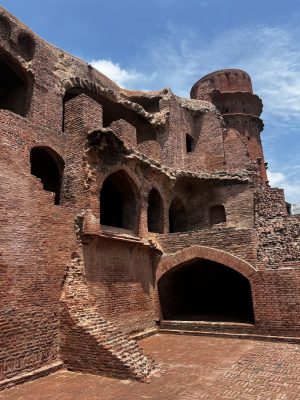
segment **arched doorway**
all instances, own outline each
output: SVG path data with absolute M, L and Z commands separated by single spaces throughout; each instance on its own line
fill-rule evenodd
M 137 228 L 137 214 L 138 208 L 136 196 L 133 187 L 133 183 L 125 171 L 120 170 L 108 176 L 103 183 L 100 194 L 100 223 L 107 226 L 123 228 L 135 231 Z
M 163 217 L 163 202 L 161 196 L 158 191 L 158 190 L 154 188 L 150 190 L 148 198 L 147 220 L 148 224 L 148 231 L 151 232 L 162 233 L 163 231 L 164 224 Z
M 250 281 L 238 272 L 222 264 L 212 261 L 202 259 L 198 259 L 191 262 L 180 265 L 171 269 L 162 276 L 158 283 L 159 294 L 163 318 L 171 320 L 210 321 L 219 322 L 231 322 L 254 323 L 254 319 Z
M 61 186 L 64 167 L 64 162 L 60 156 L 55 152 L 51 149 L 47 147 L 33 147 L 30 152 L 31 174 L 40 179 L 43 185 L 43 189 L 54 193 L 54 204 L 59 205 L 60 203 Z
M 169 229 L 170 233 L 181 232 L 186 231 L 187 229 L 188 224 L 187 219 L 187 213 L 184 205 L 181 199 L 177 197 L 175 197 L 172 201 L 170 205 L 169 212 Z

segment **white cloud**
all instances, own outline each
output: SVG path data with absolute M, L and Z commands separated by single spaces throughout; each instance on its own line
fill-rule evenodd
M 300 179 L 292 180 L 291 178 L 284 174 L 280 172 L 276 172 L 268 171 L 268 174 L 269 182 L 272 187 L 276 187 L 283 188 L 285 192 L 285 194 L 287 201 L 294 203 L 300 204 Z
M 169 24 L 167 28 L 168 34 L 162 37 L 151 36 L 151 41 L 144 47 L 145 55 L 139 62 L 136 69 L 127 69 L 109 60 L 93 60 L 91 64 L 120 85 L 129 88 L 142 89 L 146 87 L 151 90 L 169 87 L 177 94 L 188 97 L 191 86 L 204 75 L 217 69 L 232 68 L 240 68 L 246 70 L 251 76 L 255 92 L 262 98 L 264 105 L 263 117 L 265 124 L 263 139 L 271 171 L 269 174 L 272 185 L 279 185 L 285 189 L 288 201 L 295 202 L 300 202 L 300 170 L 296 170 L 292 167 L 299 163 L 300 143 L 299 137 L 300 123 L 300 43 L 298 39 L 300 28 L 292 28 L 288 26 L 275 27 L 263 26 L 250 26 L 218 33 L 212 38 L 201 37 L 191 30 L 187 29 L 180 29 Z
M 135 87 L 139 87 L 145 80 L 145 76 L 141 73 L 133 69 L 125 69 L 121 67 L 119 63 L 115 63 L 110 60 L 102 59 L 97 60 L 93 60 L 89 63 L 96 69 L 111 79 L 115 82 L 122 87 L 126 86 Z
M 269 182 L 271 186 L 275 186 L 282 184 L 284 181 L 285 183 L 286 178 L 283 173 L 278 172 L 274 172 L 268 171 L 268 176 Z

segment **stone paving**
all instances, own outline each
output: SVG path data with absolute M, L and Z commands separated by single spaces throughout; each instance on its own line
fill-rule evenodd
M 159 334 L 139 341 L 145 352 L 157 360 L 160 364 L 160 371 L 151 376 L 149 382 L 123 381 L 111 378 L 79 373 L 75 373 L 63 370 L 41 379 L 18 386 L 0 393 L 0 399 L 15 400 L 143 400 L 196 400 L 200 399 L 277 400 L 293 400 L 300 399 L 300 346 L 296 344 L 280 342 L 267 342 L 242 339 L 201 336 Z

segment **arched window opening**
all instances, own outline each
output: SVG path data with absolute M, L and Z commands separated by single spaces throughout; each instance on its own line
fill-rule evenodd
M 11 111 L 22 116 L 25 116 L 26 112 L 28 96 L 28 83 L 26 77 L 19 73 L 2 59 L 0 59 L 0 108 Z
M 223 205 L 217 205 L 212 207 L 211 206 L 209 218 L 210 218 L 210 224 L 213 225 L 226 222 L 226 214 L 225 209 Z
M 52 150 L 46 147 L 35 147 L 30 151 L 31 174 L 40 179 L 43 185 L 43 189 L 46 191 L 53 192 L 54 194 L 54 204 L 59 206 L 60 202 L 61 186 L 64 166 L 64 162 L 60 156 Z
M 175 197 L 172 201 L 169 210 L 169 229 L 170 233 L 181 232 L 186 231 L 188 226 L 187 215 L 187 213 L 184 205 L 182 201 L 177 197 Z
M 100 221 L 101 225 L 121 228 L 135 231 L 137 226 L 137 200 L 133 189 L 133 185 L 130 178 L 128 176 L 124 171 L 117 171 L 105 179 L 100 194 Z
M 151 232 L 158 233 L 162 233 L 164 225 L 163 220 L 163 202 L 158 190 L 157 190 L 153 188 L 149 193 L 148 200 L 147 218 L 148 222 L 148 231 Z
M 254 317 L 251 290 L 249 280 L 236 271 L 228 267 L 216 262 L 201 259 L 174 268 L 161 277 L 158 283 L 159 294 L 163 318 L 173 320 L 227 322 L 254 323 Z
M 189 134 L 186 134 L 186 149 L 187 153 L 192 152 L 194 149 L 194 141 L 193 137 Z
M 35 51 L 36 46 L 34 40 L 29 33 L 25 32 L 21 32 L 18 37 L 17 42 L 17 49 L 23 58 L 27 61 L 29 61 L 33 59 Z

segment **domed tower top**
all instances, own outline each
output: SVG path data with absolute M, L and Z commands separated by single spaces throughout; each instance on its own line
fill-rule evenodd
M 224 69 L 208 74 L 196 82 L 191 89 L 191 98 L 197 100 L 205 100 L 213 103 L 222 115 L 227 129 L 223 137 L 225 141 L 228 133 L 233 130 L 238 131 L 246 146 L 248 157 L 257 165 L 257 169 L 260 171 L 261 179 L 264 184 L 267 182 L 266 170 L 260 136 L 260 133 L 263 129 L 263 123 L 260 117 L 262 110 L 262 102 L 260 98 L 253 93 L 251 79 L 245 71 L 237 69 Z M 234 147 L 234 142 L 230 144 Z
M 192 99 L 207 100 L 209 93 L 215 89 L 221 92 L 244 92 L 253 93 L 252 88 L 252 84 L 250 76 L 246 72 L 242 70 L 236 69 L 225 69 L 216 71 L 205 76 L 196 82 L 193 86 L 190 93 Z

